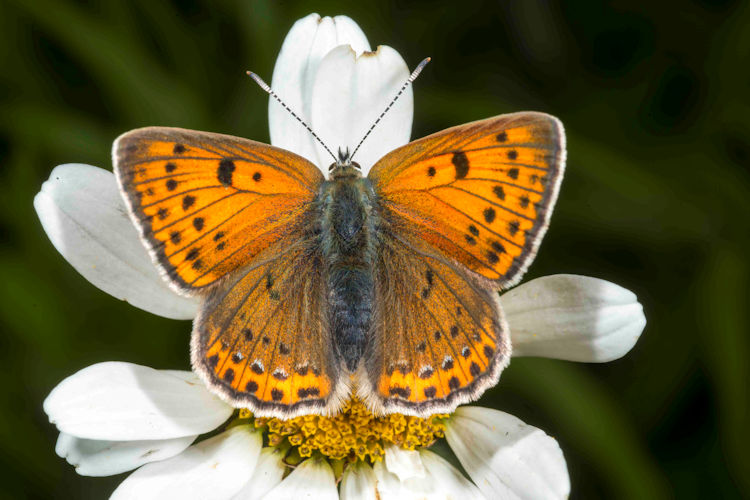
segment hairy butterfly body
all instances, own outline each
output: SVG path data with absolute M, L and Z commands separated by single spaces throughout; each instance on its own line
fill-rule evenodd
M 203 297 L 202 309 L 194 322 L 191 349 L 193 367 L 210 387 L 234 406 L 250 408 L 258 416 L 290 417 L 307 413 L 335 413 L 351 394 L 358 394 L 374 413 L 395 412 L 418 415 L 452 411 L 458 404 L 475 399 L 496 381 L 510 354 L 509 335 L 496 292 L 518 281 L 532 260 L 548 224 L 565 165 L 564 132 L 558 119 L 541 113 L 514 113 L 455 127 L 405 145 L 380 159 L 365 178 L 348 154 L 340 154 L 327 180 L 314 164 L 290 152 L 245 139 L 188 130 L 152 127 L 128 132 L 115 141 L 113 155 L 116 174 L 131 213 L 156 264 L 177 292 Z

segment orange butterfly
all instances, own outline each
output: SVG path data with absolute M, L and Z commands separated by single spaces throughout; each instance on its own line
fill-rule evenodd
M 114 141 L 114 169 L 135 223 L 160 270 L 178 292 L 204 297 L 201 310 L 194 322 L 191 345 L 192 365 L 203 380 L 231 405 L 249 408 L 255 415 L 286 418 L 309 413 L 334 414 L 353 392 L 364 400 L 373 413 L 396 412 L 420 416 L 453 410 L 458 405 L 475 399 L 496 382 L 510 355 L 509 333 L 496 292 L 519 281 L 532 259 L 546 230 L 561 180 L 565 161 L 564 129 L 558 119 L 542 113 L 524 112 L 504 115 L 451 128 L 405 145 L 380 158 L 365 179 L 347 150 L 331 165 L 328 181 L 313 163 L 291 152 L 246 139 L 184 129 L 152 127 L 130 131 Z M 405 85 L 412 82 L 424 62 Z

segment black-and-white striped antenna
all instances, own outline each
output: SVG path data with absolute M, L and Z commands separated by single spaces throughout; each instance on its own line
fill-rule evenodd
M 350 161 L 354 156 L 360 147 L 365 140 L 384 116 L 391 108 L 399 98 L 408 85 L 412 83 L 419 75 L 425 66 L 430 62 L 431 58 L 427 57 L 420 62 L 400 89 L 384 110 L 372 125 L 361 140 L 350 156 Z
M 368 130 L 351 155 L 348 155 L 348 150 L 343 156 L 337 157 L 317 135 L 307 123 L 302 120 L 299 116 L 282 101 L 269 85 L 264 82 L 258 75 L 248 70 L 247 73 L 261 88 L 271 96 L 299 122 L 307 129 L 310 133 L 324 148 L 333 158 L 336 163 L 350 162 L 362 144 L 385 115 L 400 97 L 408 85 L 412 83 L 419 75 L 425 66 L 430 62 L 431 58 L 427 57 L 421 61 L 394 97 Z
M 306 122 L 305 122 L 281 100 L 275 92 L 256 74 L 248 70 L 247 73 L 262 89 L 270 95 L 299 122 L 307 129 L 310 133 L 324 148 L 333 158 L 335 162 L 339 160 L 337 158 L 327 146 L 317 135 Z

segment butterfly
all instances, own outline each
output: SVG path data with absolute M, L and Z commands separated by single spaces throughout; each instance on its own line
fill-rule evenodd
M 326 178 L 312 162 L 289 151 L 242 138 L 176 128 L 150 127 L 126 132 L 113 145 L 114 170 L 131 215 L 157 267 L 176 292 L 203 298 L 193 325 L 190 351 L 193 368 L 210 388 L 231 405 L 250 409 L 255 415 L 288 418 L 305 414 L 335 414 L 350 395 L 358 395 L 375 415 L 394 412 L 420 416 L 453 411 L 457 405 L 474 400 L 495 383 L 509 360 L 511 344 L 497 292 L 518 282 L 533 258 L 547 227 L 559 188 L 565 164 L 565 134 L 559 119 L 539 112 L 520 112 L 469 123 L 416 140 L 383 156 L 364 178 L 348 151 L 340 151 Z

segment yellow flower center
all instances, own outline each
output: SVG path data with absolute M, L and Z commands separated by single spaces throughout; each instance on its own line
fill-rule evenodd
M 391 443 L 408 450 L 431 445 L 436 439 L 444 437 L 447 414 L 438 414 L 425 418 L 395 414 L 376 416 L 369 412 L 365 405 L 357 397 L 352 397 L 336 416 L 305 415 L 288 420 L 276 418 L 255 418 L 254 425 L 258 428 L 267 427 L 269 446 L 285 446 L 287 442 L 292 448 L 296 448 L 301 457 L 309 457 L 316 451 L 331 459 L 352 461 L 369 459 L 371 462 L 383 460 L 385 444 Z M 240 419 L 251 418 L 252 414 L 247 410 L 240 410 Z

